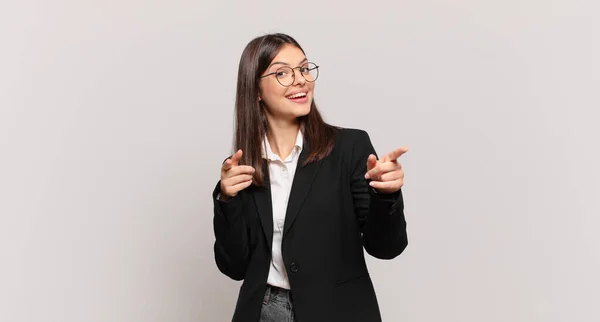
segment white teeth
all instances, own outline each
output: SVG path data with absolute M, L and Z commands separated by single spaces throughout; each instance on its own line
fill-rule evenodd
M 305 97 L 306 95 L 306 93 L 298 93 L 294 94 L 287 97 L 291 99 L 294 98 Z

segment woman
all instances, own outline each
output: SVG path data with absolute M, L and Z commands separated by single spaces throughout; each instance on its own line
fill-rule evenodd
M 222 164 L 220 180 L 213 193 L 214 205 L 215 260 L 220 271 L 234 280 L 243 280 L 232 321 L 329 321 L 380 321 L 381 317 L 374 289 L 366 266 L 363 248 L 369 255 L 382 259 L 393 259 L 408 246 L 401 190 L 404 174 L 397 160 L 408 149 L 400 148 L 378 159 L 367 133 L 361 130 L 339 128 L 325 123 L 317 110 L 313 97 L 314 85 L 318 75 L 318 66 L 308 60 L 299 44 L 290 36 L 283 34 L 270 34 L 253 39 L 243 51 L 239 66 L 237 88 L 235 145 L 238 150 Z

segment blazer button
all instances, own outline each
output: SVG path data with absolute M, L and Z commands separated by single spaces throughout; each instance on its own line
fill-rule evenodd
M 298 272 L 299 270 L 298 264 L 296 262 L 292 262 L 290 266 L 290 270 L 294 273 Z

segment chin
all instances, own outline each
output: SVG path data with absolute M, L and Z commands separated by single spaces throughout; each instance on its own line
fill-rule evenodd
M 309 102 L 306 104 L 304 104 L 301 106 L 296 107 L 298 108 L 297 114 L 298 113 L 297 117 L 300 117 L 305 116 L 309 114 L 311 109 L 311 103 Z

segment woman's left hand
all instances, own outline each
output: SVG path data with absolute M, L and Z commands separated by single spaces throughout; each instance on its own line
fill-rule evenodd
M 367 179 L 371 179 L 370 185 L 378 191 L 378 192 L 386 194 L 397 192 L 403 185 L 404 173 L 402 169 L 402 165 L 396 160 L 409 150 L 406 146 L 395 150 L 385 155 L 382 159 L 378 160 L 374 154 L 369 155 L 367 162 L 367 172 L 364 177 Z

